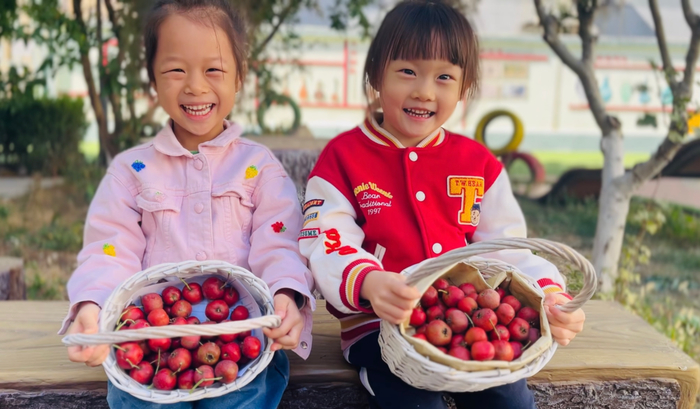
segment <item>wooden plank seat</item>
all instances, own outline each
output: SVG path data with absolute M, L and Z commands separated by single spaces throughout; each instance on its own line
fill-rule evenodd
M 586 328 L 568 347 L 559 349 L 548 365 L 529 381 L 539 408 L 672 408 L 690 409 L 694 406 L 700 382 L 700 366 L 644 321 L 612 302 L 590 301 L 584 308 L 587 315 Z M 68 306 L 68 302 L 38 301 L 6 301 L 0 304 L 0 408 L 106 408 L 106 376 L 101 367 L 93 368 L 69 362 L 57 331 Z M 290 384 L 280 408 L 367 408 L 367 401 L 354 369 L 344 361 L 339 346 L 339 324 L 325 309 L 324 301 L 319 301 L 314 317 L 314 343 L 310 359 L 303 361 L 294 354 L 289 354 L 291 363 Z

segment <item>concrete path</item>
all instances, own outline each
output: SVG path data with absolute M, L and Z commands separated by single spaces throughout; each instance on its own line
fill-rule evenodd
M 35 182 L 34 177 L 10 177 L 2 176 L 0 179 L 0 199 L 13 199 L 21 196 L 29 192 Z M 40 182 L 42 188 L 49 188 L 63 183 L 63 178 L 58 177 L 56 178 L 43 178 Z

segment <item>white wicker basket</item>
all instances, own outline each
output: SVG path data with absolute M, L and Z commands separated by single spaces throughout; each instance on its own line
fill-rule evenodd
M 63 338 L 63 342 L 66 346 L 111 344 L 157 338 L 169 338 L 196 335 L 209 335 L 233 334 L 251 330 L 261 340 L 263 348 L 259 356 L 239 370 L 239 377 L 231 384 L 217 384 L 192 391 L 177 389 L 170 391 L 151 389 L 133 380 L 125 371 L 118 367 L 113 347 L 103 366 L 109 379 L 118 388 L 142 400 L 164 404 L 198 400 L 220 396 L 239 389 L 249 383 L 268 366 L 274 353 L 270 349 L 272 341 L 263 336 L 261 328 L 265 327 L 269 328 L 278 327 L 281 322 L 280 316 L 274 315 L 273 299 L 266 283 L 245 269 L 226 262 L 225 261 L 190 261 L 157 265 L 136 274 L 124 282 L 114 290 L 103 306 L 100 314 L 99 333 L 93 334 L 72 334 Z M 172 325 L 121 331 L 113 331 L 124 308 L 139 299 L 141 295 L 150 292 L 158 292 L 167 286 L 181 284 L 180 278 L 200 282 L 210 276 L 216 276 L 237 289 L 240 295 L 239 303 L 246 306 L 250 312 L 250 318 L 242 321 L 235 321 L 209 325 Z M 193 316 L 196 310 L 203 311 L 205 301 L 193 307 Z
M 465 362 L 442 354 L 427 342 L 413 338 L 405 333 L 406 323 L 399 326 L 381 320 L 379 340 L 383 359 L 393 373 L 405 382 L 420 389 L 449 392 L 474 392 L 514 382 L 531 376 L 540 371 L 553 356 L 557 347 L 556 342 L 552 342 L 546 315 L 540 313 L 542 337 L 528 349 L 533 349 L 512 362 L 494 361 L 477 362 L 473 361 Z M 568 313 L 579 308 L 593 296 L 597 285 L 597 278 L 592 264 L 573 249 L 563 244 L 541 239 L 510 238 L 479 242 L 446 253 L 439 257 L 427 260 L 403 272 L 407 277 L 407 283 L 423 291 L 438 278 L 465 264 L 476 269 L 485 279 L 497 284 L 506 276 L 532 287 L 527 290 L 537 294 L 538 305 L 533 305 L 534 309 L 541 310 L 544 294 L 535 280 L 519 271 L 516 267 L 498 260 L 474 257 L 483 254 L 502 250 L 525 249 L 551 254 L 571 263 L 583 273 L 583 289 L 570 301 L 559 308 Z M 433 361 L 426 356 L 434 356 Z

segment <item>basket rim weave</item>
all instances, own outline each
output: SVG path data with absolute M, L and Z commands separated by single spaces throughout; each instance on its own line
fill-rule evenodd
M 431 360 L 417 352 L 399 331 L 399 327 L 381 319 L 379 341 L 383 359 L 393 373 L 405 382 L 417 388 L 436 391 L 455 392 L 474 392 L 514 382 L 533 375 L 540 371 L 553 356 L 557 346 L 556 341 L 539 356 L 518 370 L 502 369 L 469 372 L 461 371 Z M 450 268 L 458 263 L 465 262 L 472 264 L 469 259 L 482 254 L 503 250 L 526 249 L 551 254 L 576 266 L 583 274 L 583 288 L 569 303 L 559 307 L 562 311 L 570 312 L 579 308 L 592 297 L 596 289 L 597 279 L 593 266 L 585 257 L 567 245 L 545 239 L 527 238 L 507 238 L 478 242 L 448 252 L 438 257 L 426 260 L 416 266 L 402 272 L 406 277 L 406 284 L 411 285 L 427 277 L 437 278 Z M 490 262 L 509 265 L 501 261 L 479 258 L 479 263 L 485 263 L 487 269 Z M 514 267 L 513 274 L 519 274 L 524 278 L 528 278 Z

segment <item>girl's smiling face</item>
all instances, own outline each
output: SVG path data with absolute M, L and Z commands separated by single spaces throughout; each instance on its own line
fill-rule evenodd
M 397 59 L 389 62 L 385 70 L 379 91 L 379 100 L 383 113 L 382 127 L 388 131 L 407 147 L 415 146 L 442 126 L 453 113 L 460 98 L 462 74 L 462 68 L 445 60 L 403 60 Z
M 239 87 L 233 50 L 227 35 L 221 28 L 194 21 L 178 14 L 173 14 L 165 19 L 159 28 L 157 49 L 153 63 L 154 85 L 160 104 L 174 121 L 174 132 L 179 142 L 188 150 L 198 150 L 199 144 L 213 139 L 223 131 L 223 120 L 232 111 L 235 101 L 235 95 Z

